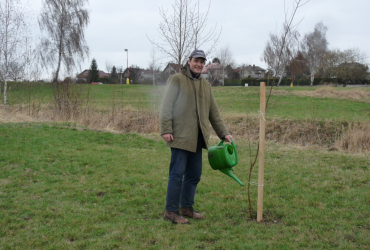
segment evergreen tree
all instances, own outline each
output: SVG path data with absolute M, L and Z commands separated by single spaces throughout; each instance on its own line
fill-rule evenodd
M 111 73 L 111 81 L 112 83 L 116 83 L 117 77 L 117 70 L 115 66 L 113 66 Z
M 225 72 L 229 79 L 234 79 L 232 80 L 239 79 L 240 79 L 240 73 L 235 71 L 234 71 L 233 67 L 229 64 L 225 67 Z
M 91 63 L 91 64 L 88 77 L 88 83 L 94 82 L 98 82 L 99 80 L 99 72 L 97 64 L 95 59 L 93 59 Z
M 216 63 L 220 64 L 220 62 L 219 57 L 218 59 L 217 57 L 213 59 L 212 63 Z

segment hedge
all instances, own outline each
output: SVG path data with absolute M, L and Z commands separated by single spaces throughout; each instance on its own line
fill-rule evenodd
M 224 86 L 245 86 L 246 82 L 249 86 L 260 86 L 260 82 L 266 82 L 267 86 L 271 86 L 273 83 L 273 79 L 254 79 L 244 78 L 246 79 L 236 80 L 231 80 L 225 79 L 225 83 Z M 329 78 L 315 78 L 313 84 L 314 86 L 328 84 L 343 84 L 343 81 L 341 79 Z M 293 86 L 310 86 L 311 84 L 310 79 L 302 79 L 298 80 L 294 80 L 293 84 L 295 85 Z M 280 83 L 280 86 L 290 86 L 291 84 L 291 79 L 283 78 Z M 354 83 L 357 84 L 370 84 L 370 80 L 369 79 L 365 79 L 360 82 Z M 278 79 L 275 79 L 275 86 L 278 82 Z

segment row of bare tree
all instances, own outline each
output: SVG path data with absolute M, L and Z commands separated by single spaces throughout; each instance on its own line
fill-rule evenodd
M 84 31 L 89 21 L 89 13 L 86 7 L 88 0 L 44 0 L 42 10 L 38 17 L 38 21 L 42 36 L 40 40 L 36 40 L 32 39 L 30 23 L 31 15 L 26 5 L 22 5 L 21 0 L 2 0 L 0 3 L 0 83 L 4 81 L 4 104 L 6 107 L 7 99 L 8 80 L 18 80 L 22 79 L 37 80 L 41 77 L 43 71 L 48 70 L 52 70 L 52 80 L 57 83 L 60 74 L 61 68 L 64 67 L 66 73 L 71 73 L 88 54 L 89 50 L 84 37 Z
M 362 53 L 356 48 L 342 51 L 338 49 L 329 50 L 326 36 L 327 28 L 322 22 L 316 24 L 313 31 L 305 34 L 302 40 L 299 40 L 300 35 L 297 29 L 297 26 L 289 25 L 286 21 L 280 34 L 270 33 L 270 38 L 266 45 L 265 49 L 261 58 L 268 66 L 274 77 L 279 79 L 276 86 L 279 86 L 282 78 L 290 73 L 292 81 L 297 77 L 310 77 L 312 86 L 315 77 L 333 78 L 340 79 L 345 85 L 349 83 L 355 83 L 361 80 L 368 78 L 368 67 L 365 63 L 366 55 Z
M 37 80 L 44 70 L 51 70 L 53 82 L 57 82 L 60 77 L 61 70 L 70 74 L 88 56 L 89 50 L 84 36 L 84 32 L 89 22 L 89 11 L 85 8 L 89 0 L 43 0 L 42 10 L 38 17 L 39 26 L 43 37 L 37 41 L 33 40 L 29 25 L 30 16 L 26 6 L 22 6 L 20 0 L 1 0 L 0 5 L 0 82 L 4 82 L 4 87 L 0 89 L 4 91 L 4 105 L 7 103 L 6 93 L 8 79 L 17 80 L 22 79 Z M 319 74 L 329 77 L 340 77 L 346 79 L 352 79 L 354 75 L 362 77 L 360 73 L 368 71 L 361 66 L 366 58 L 356 48 L 344 51 L 336 50 L 329 50 L 326 35 L 327 28 L 321 22 L 315 26 L 314 31 L 305 35 L 302 40 L 297 29 L 298 25 L 293 25 L 287 15 L 281 33 L 271 33 L 262 57 L 276 78 L 281 79 L 288 70 L 296 75 L 300 74 L 311 77 L 311 85 L 315 76 Z M 192 50 L 200 47 L 205 48 L 207 54 L 214 52 L 219 40 L 222 29 L 215 25 L 208 29 L 207 24 L 211 1 L 201 12 L 201 0 L 174 0 L 171 10 L 160 9 L 160 14 L 162 18 L 158 31 L 161 42 L 148 38 L 154 47 L 151 55 L 150 68 L 153 72 L 153 84 L 157 82 L 155 73 L 160 67 L 154 48 L 158 49 L 161 53 L 178 65 L 185 63 Z M 211 81 L 231 74 L 234 66 L 231 53 L 228 47 L 224 47 L 216 56 L 223 72 L 214 70 Z M 121 72 L 125 67 L 116 67 L 116 71 Z M 297 1 L 300 7 L 307 2 Z
M 295 1 L 294 6 L 296 7 L 289 17 L 286 12 L 282 30 L 280 32 L 270 33 L 270 38 L 266 45 L 265 49 L 261 58 L 268 66 L 268 71 L 272 73 L 274 77 L 279 79 L 277 85 L 279 86 L 282 78 L 291 74 L 292 81 L 299 76 L 311 79 L 311 85 L 313 85 L 314 78 L 319 76 L 329 78 L 339 78 L 343 80 L 347 83 L 366 78 L 368 69 L 365 63 L 365 56 L 357 49 L 352 49 L 341 51 L 337 49 L 329 50 L 326 36 L 327 28 L 322 22 L 316 24 L 313 31 L 308 33 L 300 41 L 300 34 L 298 30 L 299 22 L 293 24 L 293 17 L 301 6 L 305 5 L 308 1 Z M 156 48 L 163 54 L 172 59 L 172 62 L 178 65 L 184 64 L 192 50 L 208 46 L 207 54 L 214 52 L 219 40 L 221 29 L 217 30 L 217 24 L 209 29 L 207 27 L 207 20 L 210 8 L 210 2 L 208 2 L 208 7 L 201 11 L 200 0 L 175 0 L 175 2 L 170 10 L 160 9 L 160 13 L 162 20 L 158 30 L 160 41 L 148 38 L 152 45 Z M 213 70 L 209 72 L 210 82 L 218 82 L 227 75 L 229 78 L 233 78 L 233 70 L 236 66 L 233 62 L 231 53 L 228 47 L 221 49 L 217 56 L 217 62 L 220 66 L 220 70 Z M 151 60 L 151 65 L 154 70 L 155 60 Z

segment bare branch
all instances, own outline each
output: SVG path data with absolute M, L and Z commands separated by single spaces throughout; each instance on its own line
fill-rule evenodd
M 4 80 L 4 108 L 7 104 L 7 82 L 9 78 L 18 79 L 23 76 L 23 70 L 27 62 L 29 34 L 28 24 L 26 20 L 28 16 L 23 6 L 21 6 L 19 1 L 15 0 L 6 0 L 0 2 L 0 81 Z
M 105 62 L 106 71 L 110 73 L 112 71 L 113 67 L 114 67 L 112 62 L 108 60 Z
M 284 0 L 285 20 L 283 25 L 283 29 L 280 35 L 276 34 L 270 34 L 270 41 L 267 42 L 264 52 L 261 58 L 261 60 L 265 61 L 269 66 L 269 70 L 273 70 L 275 76 L 280 76 L 280 80 L 284 71 L 284 67 L 287 63 L 289 58 L 291 58 L 293 54 L 295 44 L 299 35 L 298 31 L 296 30 L 297 26 L 293 24 L 294 18 L 298 9 L 309 1 L 293 0 L 293 10 L 290 16 Z M 265 110 L 267 110 L 270 98 L 275 82 L 272 82 L 270 90 L 266 102 Z M 255 162 L 250 164 L 249 182 L 250 182 L 252 170 Z M 250 213 L 251 219 L 253 219 L 252 215 L 250 197 L 249 199 L 250 209 Z M 248 198 L 250 196 L 249 185 L 248 186 Z M 258 153 L 258 148 L 257 151 L 255 161 L 257 157 Z
M 310 72 L 311 80 L 311 85 L 313 85 L 314 76 L 318 71 L 321 64 L 323 58 L 327 50 L 328 44 L 326 36 L 327 27 L 322 24 L 324 23 L 320 22 L 315 25 L 314 31 L 305 35 L 301 44 L 301 50 L 304 58 L 306 62 L 308 68 Z
M 172 6 L 172 15 L 162 8 L 159 11 L 162 21 L 159 26 L 158 31 L 161 42 L 158 42 L 152 39 L 147 36 L 148 40 L 163 54 L 170 58 L 177 64 L 184 64 L 187 60 L 192 50 L 206 44 L 210 44 L 208 50 L 206 50 L 207 54 L 210 54 L 215 48 L 218 43 L 221 31 L 217 32 L 217 23 L 214 27 L 207 31 L 207 22 L 211 2 L 209 2 L 206 12 L 200 12 L 200 4 L 201 0 L 196 0 L 196 3 L 193 4 L 192 0 L 176 0 Z
M 88 56 L 89 50 L 85 40 L 84 31 L 89 22 L 89 12 L 84 6 L 89 0 L 71 0 L 67 1 L 63 0 L 45 0 L 43 3 L 43 9 L 39 19 L 39 25 L 41 30 L 46 33 L 46 37 L 42 38 L 41 45 L 43 49 L 43 53 L 42 57 L 45 65 L 52 68 L 55 72 L 52 80 L 57 81 L 62 64 L 64 65 L 65 70 L 69 73 L 75 68 Z

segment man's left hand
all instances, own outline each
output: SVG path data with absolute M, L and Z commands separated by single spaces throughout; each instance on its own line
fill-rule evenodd
M 226 135 L 225 137 L 225 141 L 231 143 L 231 140 L 234 138 L 230 135 Z

